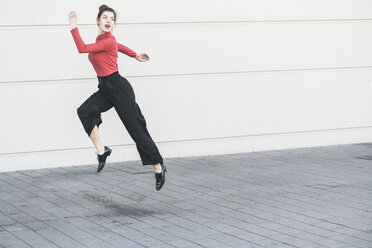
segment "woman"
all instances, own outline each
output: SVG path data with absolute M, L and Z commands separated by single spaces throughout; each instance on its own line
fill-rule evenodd
M 69 20 L 71 27 L 71 32 L 79 53 L 89 53 L 88 57 L 96 72 L 99 83 L 98 86 L 99 90 L 90 96 L 77 110 L 80 119 L 86 132 L 94 144 L 97 151 L 98 163 L 97 174 L 101 171 L 105 165 L 107 157 L 111 154 L 112 150 L 108 147 L 103 145 L 99 134 L 98 127 L 102 122 L 101 113 L 109 110 L 114 107 L 124 125 L 128 132 L 135 142 L 142 161 L 142 165 L 153 165 L 156 181 L 156 190 L 160 190 L 165 181 L 166 166 L 163 164 L 163 160 L 146 127 L 146 122 L 135 100 L 135 95 L 131 85 L 126 79 L 119 74 L 117 62 L 118 51 L 136 59 L 141 62 L 145 62 L 149 60 L 148 54 L 138 54 L 127 47 L 116 42 L 115 38 L 111 33 L 114 24 L 116 24 L 116 12 L 111 8 L 105 5 L 101 5 L 97 16 L 98 34 L 95 43 L 89 44 L 85 44 L 81 38 L 77 26 L 77 19 L 75 11 L 69 12 Z

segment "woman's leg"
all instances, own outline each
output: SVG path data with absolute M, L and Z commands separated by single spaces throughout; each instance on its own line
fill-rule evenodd
M 101 155 L 102 154 L 104 153 L 104 149 L 105 150 L 100 137 L 97 125 L 95 125 L 91 133 L 90 137 L 95 146 L 96 150 L 97 150 L 97 154 Z
M 78 115 L 86 132 L 94 144 L 98 154 L 102 154 L 104 151 L 104 147 L 101 140 L 98 129 L 99 126 L 102 122 L 101 113 L 108 110 L 113 107 L 111 100 L 104 96 L 100 89 L 90 96 L 77 110 Z
M 155 164 L 153 166 L 155 173 L 160 173 L 161 171 L 161 164 L 159 163 Z
M 77 110 L 80 119 L 86 132 L 91 139 L 94 144 L 97 151 L 97 155 L 98 163 L 97 174 L 104 168 L 106 161 L 107 157 L 112 153 L 111 149 L 103 146 L 98 130 L 99 125 L 102 124 L 101 113 L 108 110 L 113 107 L 111 100 L 103 94 L 101 90 L 99 90 L 89 97 Z
M 161 171 L 161 167 L 160 164 L 163 164 L 163 159 L 156 145 L 152 139 L 147 129 L 146 125 L 146 121 L 144 117 L 141 112 L 140 108 L 135 100 L 135 95 L 132 87 L 128 81 L 124 78 L 120 78 L 115 84 L 116 88 L 115 94 L 113 94 L 113 104 L 115 109 L 126 128 L 128 132 L 136 144 L 137 149 L 141 158 L 143 165 L 153 165 L 155 171 Z
M 121 76 L 107 82 L 107 88 L 110 89 L 110 94 L 112 98 L 113 105 L 115 109 L 130 135 L 135 142 L 143 165 L 153 165 L 156 181 L 155 186 L 158 191 L 161 189 L 165 182 L 165 177 L 166 167 L 163 163 L 163 159 L 156 145 L 152 139 L 146 127 L 146 121 L 138 105 L 135 100 L 135 95 L 132 87 L 126 79 Z

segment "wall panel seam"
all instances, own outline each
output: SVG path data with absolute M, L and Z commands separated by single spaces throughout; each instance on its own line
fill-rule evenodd
M 372 18 L 365 18 L 361 19 L 355 18 L 351 18 L 349 19 L 292 19 L 282 20 L 278 19 L 274 20 L 250 20 L 228 21 L 230 20 L 222 21 L 189 21 L 179 22 L 175 21 L 165 22 L 118 22 L 116 26 L 148 25 L 173 25 L 196 24 L 233 24 L 256 23 L 298 23 L 321 22 L 355 22 L 372 21 Z M 42 27 L 69 27 L 69 24 L 34 24 L 26 25 L 0 25 L 0 28 L 10 28 L 19 27 L 23 28 Z M 92 27 L 96 27 L 96 24 L 90 24 L 82 23 L 77 25 L 79 26 Z
M 372 65 L 366 65 L 368 66 L 335 67 L 313 68 L 296 68 L 288 69 L 256 70 L 244 71 L 222 72 L 216 72 L 194 73 L 190 73 L 168 74 L 141 75 L 135 76 L 129 76 L 121 75 L 129 79 L 144 78 L 172 77 L 180 77 L 195 76 L 222 75 L 220 76 L 227 75 L 252 74 L 271 73 L 291 72 L 312 71 L 320 71 L 343 70 L 347 70 L 368 69 L 372 69 Z M 89 80 L 97 80 L 96 76 L 91 78 L 82 78 L 60 79 L 46 79 L 34 80 L 12 81 L 0 81 L 0 85 L 5 84 L 30 83 L 60 82 L 80 81 Z
M 372 126 L 361 126 L 359 127 L 353 127 L 335 128 L 325 129 L 311 130 L 293 131 L 283 132 L 267 133 L 255 134 L 241 135 L 233 136 L 215 137 L 190 139 L 178 140 L 156 141 L 154 143 L 161 144 L 175 143 L 186 142 L 193 142 L 208 141 L 215 140 L 234 139 L 254 137 L 272 136 L 275 135 L 277 136 L 280 135 L 301 134 L 312 133 L 343 131 L 350 130 L 368 129 L 372 128 Z M 72 151 L 76 150 L 95 149 L 92 145 L 91 147 L 81 147 L 77 148 L 57 149 L 43 150 L 27 151 L 22 152 L 4 153 L 0 153 L 0 156 L 13 155 L 27 154 L 36 153 L 55 152 Z M 110 145 L 110 147 L 136 146 L 133 144 L 119 144 L 117 145 Z

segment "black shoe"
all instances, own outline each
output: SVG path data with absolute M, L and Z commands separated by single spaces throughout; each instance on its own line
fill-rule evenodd
M 156 190 L 159 191 L 162 187 L 165 181 L 165 177 L 166 167 L 165 165 L 161 164 L 162 170 L 160 173 L 155 173 L 156 183 Z
M 110 155 L 112 151 L 111 149 L 105 146 L 104 149 L 105 147 L 105 152 L 101 155 L 99 155 L 97 154 L 99 164 L 98 165 L 97 173 L 98 173 L 104 168 L 106 161 L 107 157 L 110 156 Z

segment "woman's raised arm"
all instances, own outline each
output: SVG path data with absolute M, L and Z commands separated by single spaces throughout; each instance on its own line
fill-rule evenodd
M 78 50 L 80 54 L 81 53 L 98 52 L 105 51 L 111 49 L 115 46 L 115 40 L 113 39 L 103 39 L 99 40 L 95 43 L 89 44 L 85 44 L 80 35 L 77 27 L 75 27 L 75 28 L 71 30 L 71 32 Z
M 71 32 L 78 50 L 80 54 L 81 53 L 97 52 L 104 51 L 111 49 L 115 45 L 115 41 L 112 39 L 107 39 L 99 40 L 98 42 L 90 44 L 85 44 L 80 35 L 77 26 L 77 16 L 75 11 L 71 11 L 69 14 L 69 20 L 71 28 Z

